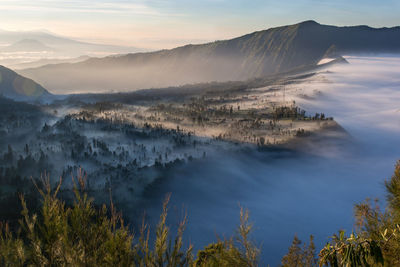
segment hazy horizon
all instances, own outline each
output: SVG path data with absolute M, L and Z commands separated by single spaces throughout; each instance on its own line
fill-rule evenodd
M 377 6 L 374 1 L 326 1 L 304 0 L 293 3 L 285 0 L 278 3 L 269 1 L 254 1 L 250 3 L 240 0 L 231 1 L 221 0 L 209 0 L 193 2 L 187 2 L 180 0 L 169 1 L 153 0 L 149 1 L 135 0 L 128 1 L 124 0 L 112 1 L 99 0 L 93 1 L 84 0 L 64 1 L 55 1 L 41 0 L 33 2 L 22 0 L 4 0 L 0 5 L 2 13 L 1 24 L 1 29 L 9 31 L 20 31 L 43 30 L 67 37 L 88 42 L 138 47 L 152 50 L 170 48 L 191 43 L 195 44 L 224 39 L 228 39 L 252 32 L 278 26 L 292 24 L 307 20 L 314 20 L 322 24 L 342 26 L 349 25 L 368 25 L 372 27 L 388 27 L 400 25 L 400 20 L 396 11 L 400 9 L 400 5 L 397 1 L 388 0 L 383 4 Z

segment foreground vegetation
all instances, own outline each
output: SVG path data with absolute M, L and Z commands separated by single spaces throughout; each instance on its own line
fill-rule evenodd
M 61 180 L 55 188 L 51 187 L 48 177 L 44 178 L 41 185 L 36 185 L 42 197 L 42 205 L 39 214 L 31 214 L 22 195 L 22 217 L 19 231 L 11 231 L 7 224 L 1 224 L 0 245 L 0 266 L 7 266 L 257 266 L 258 250 L 248 237 L 252 227 L 248 222 L 249 216 L 247 211 L 241 210 L 241 223 L 238 229 L 237 237 L 225 240 L 221 240 L 209 245 L 203 250 L 198 251 L 196 259 L 193 254 L 191 245 L 184 249 L 182 238 L 186 223 L 186 217 L 181 221 L 176 235 L 172 240 L 169 228 L 166 224 L 168 196 L 165 200 L 159 222 L 155 230 L 155 243 L 150 242 L 150 228 L 144 222 L 137 237 L 132 233 L 124 223 L 121 214 L 116 211 L 112 202 L 108 210 L 105 205 L 97 210 L 85 191 L 85 180 L 81 172 L 74 183 L 74 203 L 69 208 L 57 195 L 61 186 Z
M 251 240 L 249 236 L 252 228 L 248 212 L 242 209 L 240 213 L 240 223 L 236 236 L 210 244 L 194 255 L 192 246 L 183 245 L 183 235 L 186 224 L 186 217 L 180 222 L 176 235 L 172 237 L 169 228 L 166 224 L 169 196 L 165 200 L 159 222 L 156 228 L 154 242 L 150 237 L 150 227 L 144 222 L 136 237 L 124 223 L 121 214 L 116 211 L 112 201 L 108 210 L 105 205 L 97 209 L 85 191 L 85 179 L 80 171 L 74 183 L 74 201 L 72 205 L 68 205 L 57 196 L 61 186 L 61 179 L 55 188 L 51 187 L 49 178 L 45 177 L 40 185 L 34 182 L 42 197 L 42 205 L 38 214 L 30 214 L 23 196 L 21 196 L 22 212 L 19 231 L 12 231 L 6 223 L 0 224 L 0 266 L 7 266 L 258 266 L 259 249 Z M 301 242 L 296 236 L 287 254 L 282 259 L 282 266 L 400 266 L 400 162 L 396 166 L 394 174 L 390 180 L 386 181 L 387 197 L 387 208 L 381 211 L 376 201 L 373 206 L 369 200 L 355 206 L 356 231 L 348 236 L 342 231 L 332 237 L 331 241 L 321 250 L 317 259 L 312 235 L 308 245 L 301 246 Z
M 400 160 L 396 165 L 394 173 L 390 180 L 385 182 L 387 194 L 387 206 L 383 211 L 379 207 L 377 199 L 373 205 L 368 199 L 364 202 L 355 206 L 356 231 L 347 236 L 343 230 L 337 234 L 333 235 L 332 240 L 323 247 L 318 256 L 319 266 L 359 266 L 365 267 L 372 266 L 400 266 Z M 302 250 L 299 245 L 300 241 L 295 237 L 288 254 L 283 258 L 282 262 L 283 266 L 316 266 L 304 264 L 305 259 L 309 258 L 309 250 Z M 292 264 L 285 264 L 288 258 Z

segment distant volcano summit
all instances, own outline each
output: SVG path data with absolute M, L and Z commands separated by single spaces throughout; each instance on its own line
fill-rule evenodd
M 17 42 L 9 46 L 6 47 L 1 51 L 6 52 L 49 52 L 54 51 L 54 49 L 50 47 L 49 47 L 42 43 L 34 39 L 24 39 L 22 40 Z

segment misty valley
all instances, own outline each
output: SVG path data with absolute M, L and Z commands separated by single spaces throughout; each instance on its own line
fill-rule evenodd
M 266 86 L 259 88 L 247 88 L 242 85 L 229 84 L 199 85 L 191 88 L 159 89 L 153 91 L 111 96 L 113 102 L 106 101 L 110 96 L 98 95 L 84 97 L 74 96 L 44 104 L 30 104 L 2 98 L 1 133 L 2 140 L 1 145 L 2 156 L 1 173 L 4 178 L 3 198 L 15 197 L 17 192 L 29 192 L 33 184 L 28 183 L 29 177 L 39 178 L 44 170 L 54 177 L 61 177 L 66 180 L 63 189 L 72 189 L 70 176 L 82 168 L 87 176 L 87 188 L 97 195 L 96 200 L 104 202 L 104 192 L 112 191 L 116 201 L 124 205 L 134 205 L 137 200 L 142 198 L 143 192 L 163 178 L 163 174 L 166 170 L 189 161 L 197 161 L 221 151 L 228 153 L 243 153 L 247 150 L 262 151 L 271 148 L 279 150 L 296 150 L 302 139 L 317 138 L 322 134 L 335 133 L 344 137 L 346 133 L 334 120 L 323 113 L 308 114 L 296 105 L 296 101 L 292 100 L 298 90 L 286 88 L 290 84 L 297 84 L 317 74 L 313 73 L 308 75 L 280 78 L 262 82 Z
M 93 208 L 112 218 L 109 225 L 116 229 L 114 206 L 121 212 L 128 230 L 139 234 L 131 238 L 143 246 L 144 229 L 158 229 L 147 236 L 147 242 L 157 244 L 165 222 L 171 232 L 177 232 L 182 249 L 194 249 L 195 260 L 190 263 L 190 256 L 173 256 L 186 261 L 168 266 L 317 266 L 317 251 L 326 256 L 320 266 L 334 262 L 336 256 L 345 263 L 344 257 L 330 254 L 332 235 L 342 229 L 348 234 L 355 230 L 354 205 L 370 197 L 380 199 L 384 205 L 391 202 L 386 196 L 387 182 L 400 155 L 400 66 L 398 28 L 339 27 L 322 25 L 311 20 L 301 23 L 257 32 L 234 39 L 153 52 L 125 54 L 129 47 L 103 46 L 42 35 L 40 41 L 57 47 L 58 59 L 35 58 L 26 63 L 11 57 L 9 53 L 39 46 L 39 51 L 48 46 L 30 40 L 4 46 L 0 53 L 7 54 L 0 67 L 0 222 L 7 222 L 7 231 L 18 233 L 20 225 L 29 225 L 27 211 L 43 214 L 51 201 L 62 200 L 61 211 L 72 207 L 68 216 L 80 213 L 74 208 L 85 202 L 87 196 L 93 200 Z M 249 211 L 254 241 L 260 251 L 251 256 L 237 252 L 245 264 L 200 263 L 207 253 L 222 253 L 219 249 L 235 252 L 229 237 L 247 225 L 247 213 L 239 215 L 242 207 Z M 296 240 L 304 240 L 302 265 L 289 264 L 291 246 L 300 247 Z M 138 252 L 140 263 L 122 264 L 118 261 L 104 266 L 167 266 L 162 264 L 152 265 L 140 261 L 147 251 Z M 168 217 L 164 219 L 163 204 L 166 197 L 169 201 Z M 110 54 L 118 51 L 122 54 L 103 57 L 95 57 L 101 51 Z M 57 191 L 57 198 L 45 193 L 48 188 Z M 98 49 L 88 56 L 81 53 L 88 49 Z M 70 46 L 74 47 L 68 56 L 61 53 Z M 309 43 L 310 37 L 317 33 L 316 42 Z M 364 46 L 360 41 L 369 38 L 373 40 Z M 24 37 L 35 38 L 35 33 L 25 33 Z M 1 33 L 12 41 L 12 33 Z M 368 261 L 377 258 L 371 251 Z M 365 265 L 336 265 L 341 266 L 371 266 Z

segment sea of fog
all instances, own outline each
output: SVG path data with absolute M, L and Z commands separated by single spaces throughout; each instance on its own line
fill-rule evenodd
M 162 198 L 168 192 L 172 193 L 170 205 L 169 223 L 174 226 L 182 216 L 182 209 L 186 210 L 188 217 L 188 225 L 186 231 L 186 241 L 194 243 L 196 249 L 201 248 L 208 243 L 216 240 L 216 236 L 223 238 L 233 235 L 239 222 L 239 205 L 249 209 L 254 228 L 253 237 L 262 249 L 261 263 L 276 266 L 289 247 L 295 234 L 308 243 L 309 234 L 314 235 L 319 250 L 328 240 L 331 235 L 341 229 L 351 232 L 354 227 L 353 210 L 354 205 L 368 198 L 385 200 L 384 180 L 391 177 L 396 160 L 400 159 L 400 57 L 346 57 L 350 64 L 333 66 L 301 84 L 293 85 L 288 91 L 300 91 L 312 97 L 302 98 L 291 96 L 299 105 L 310 113 L 323 112 L 328 116 L 332 116 L 347 132 L 350 137 L 345 140 L 333 137 L 328 140 L 321 140 L 298 153 L 276 151 L 272 152 L 222 152 L 211 155 L 205 160 L 192 162 L 170 170 L 166 178 L 148 191 L 142 205 L 151 222 L 155 222 L 160 211 Z

